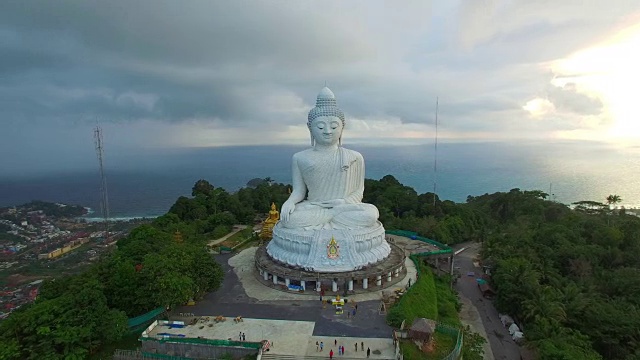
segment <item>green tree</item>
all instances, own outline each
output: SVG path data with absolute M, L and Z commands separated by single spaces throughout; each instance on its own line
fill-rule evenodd
M 566 319 L 566 314 L 564 306 L 558 293 L 551 286 L 544 286 L 532 294 L 522 302 L 522 313 L 525 320 L 532 322 L 536 322 L 546 318 L 547 319 L 558 322 L 564 322 Z
M 609 206 L 614 206 L 622 201 L 621 197 L 618 195 L 612 194 L 607 196 L 606 201 Z

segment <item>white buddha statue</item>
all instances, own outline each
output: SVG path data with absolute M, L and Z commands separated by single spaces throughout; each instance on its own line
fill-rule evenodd
M 311 134 L 312 148 L 294 154 L 292 164 L 292 173 L 293 189 L 289 199 L 282 205 L 281 218 L 282 226 L 288 228 L 321 229 L 321 228 L 346 229 L 369 227 L 376 224 L 379 214 L 377 209 L 374 205 L 362 203 L 365 173 L 364 160 L 361 154 L 355 151 L 346 149 L 340 145 L 345 122 L 343 112 L 337 107 L 335 96 L 326 86 L 318 95 L 316 107 L 309 112 L 307 125 Z
M 342 147 L 342 134 L 345 123 L 343 112 L 337 107 L 335 96 L 331 90 L 325 87 L 319 93 L 315 107 L 309 112 L 307 125 L 310 131 L 312 148 L 293 154 L 292 167 L 293 189 L 290 196 L 281 207 L 280 220 L 273 228 L 273 237 L 266 250 L 272 258 L 292 266 L 319 272 L 352 271 L 380 261 L 387 257 L 391 250 L 385 239 L 385 229 L 378 220 L 379 213 L 374 205 L 362 203 L 365 173 L 364 160 L 360 153 Z

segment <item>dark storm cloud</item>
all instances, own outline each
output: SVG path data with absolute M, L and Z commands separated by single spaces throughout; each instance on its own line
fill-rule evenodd
M 580 2 L 478 1 L 411 2 L 400 8 L 378 1 L 333 1 L 311 2 L 268 1 L 135 1 L 7 0 L 0 2 L 0 122 L 12 126 L 12 131 L 0 131 L 0 154 L 19 149 L 28 159 L 38 159 L 32 143 L 59 145 L 67 149 L 87 145 L 74 139 L 98 120 L 121 126 L 112 128 L 136 147 L 160 137 L 173 138 L 178 125 L 253 130 L 263 125 L 277 135 L 305 122 L 305 115 L 325 81 L 335 91 L 340 105 L 350 117 L 372 122 L 393 119 L 409 125 L 433 123 L 436 97 L 440 98 L 440 112 L 452 133 L 470 130 L 503 131 L 524 123 L 523 104 L 547 90 L 556 107 L 575 116 L 597 113 L 602 105 L 571 90 L 547 88 L 554 75 L 540 67 L 540 62 L 559 59 L 595 41 L 596 37 L 609 32 L 619 18 L 639 8 L 633 1 L 619 1 L 613 6 L 590 3 L 577 6 Z M 247 143 L 254 140 L 252 131 L 239 132 L 229 142 Z M 71 138 L 55 142 L 43 136 L 48 133 Z M 147 127 L 155 122 L 160 130 L 149 135 Z M 37 127 L 38 140 L 28 132 Z M 272 141 L 285 141 L 285 135 Z
M 354 60 L 362 47 L 345 31 L 346 24 L 339 24 L 326 14 L 316 14 L 316 18 L 325 19 L 328 29 L 307 26 L 304 6 L 280 7 L 265 3 L 243 2 L 132 2 L 125 1 L 89 2 L 12 2 L 3 4 L 0 19 L 4 35 L 15 39 L 1 48 L 4 55 L 0 71 L 10 73 L 12 77 L 22 77 L 43 68 L 54 72 L 62 66 L 91 67 L 94 73 L 86 77 L 81 74 L 65 74 L 62 80 L 55 73 L 43 74 L 42 81 L 57 81 L 61 87 L 84 88 L 90 93 L 97 86 L 109 88 L 114 94 L 109 98 L 79 97 L 69 109 L 72 114 L 84 106 L 92 112 L 103 112 L 121 91 L 152 93 L 158 97 L 157 106 L 142 115 L 139 108 L 118 106 L 103 114 L 106 119 L 130 118 L 150 116 L 173 120 L 202 116 L 241 121 L 251 117 L 245 110 L 249 99 L 241 97 L 242 90 L 253 83 L 292 82 L 290 78 L 300 78 L 308 68 L 338 66 L 341 62 Z M 288 69 L 281 79 L 268 77 L 278 75 L 268 70 L 276 67 Z M 65 46 L 43 46 L 50 40 Z M 56 106 L 44 106 L 44 110 L 56 113 Z M 14 102 L 15 111 L 20 112 L 19 103 Z

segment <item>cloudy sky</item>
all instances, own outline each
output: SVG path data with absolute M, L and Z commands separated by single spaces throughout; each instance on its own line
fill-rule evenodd
M 94 160 L 92 130 L 99 120 L 110 152 L 179 147 L 307 143 L 306 115 L 326 80 L 347 116 L 346 143 L 387 143 L 430 141 L 433 137 L 435 102 L 439 97 L 439 136 L 447 141 L 595 140 L 623 147 L 636 146 L 640 139 L 640 117 L 638 88 L 640 77 L 640 3 L 636 0 L 594 1 L 510 0 L 459 0 L 396 2 L 364 1 L 129 1 L 53 1 L 5 0 L 0 3 L 0 166 L 2 172 L 40 161 L 51 163 Z

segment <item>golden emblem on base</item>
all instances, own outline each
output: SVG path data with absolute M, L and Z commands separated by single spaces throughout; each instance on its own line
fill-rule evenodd
M 331 240 L 327 246 L 327 254 L 328 258 L 333 259 L 338 258 L 339 256 L 339 246 L 334 237 L 332 236 Z

